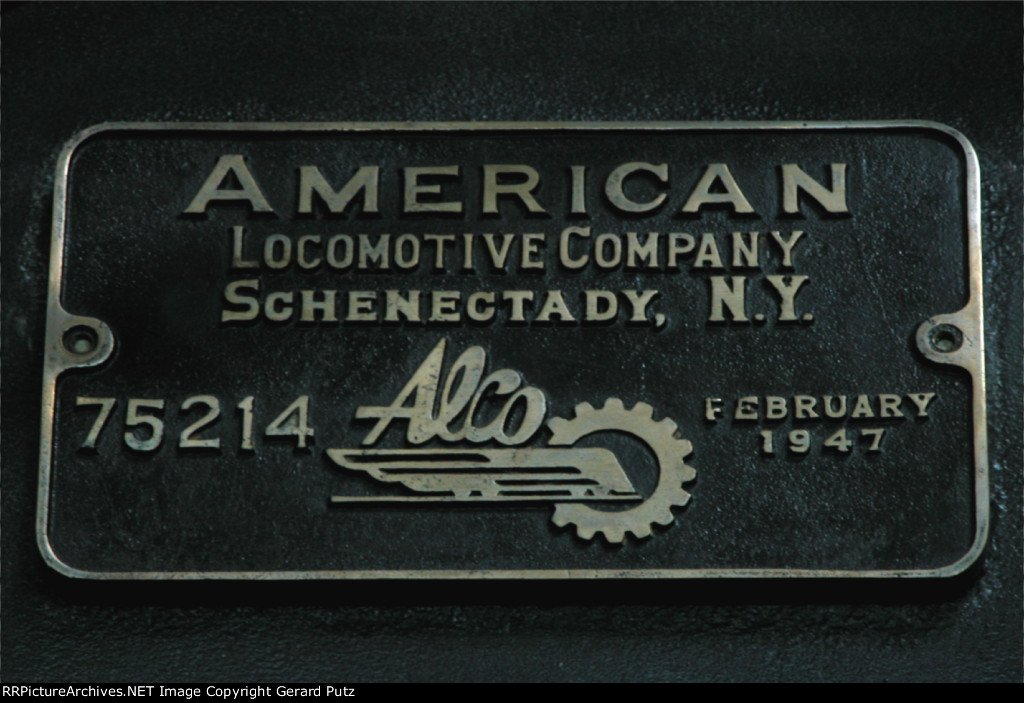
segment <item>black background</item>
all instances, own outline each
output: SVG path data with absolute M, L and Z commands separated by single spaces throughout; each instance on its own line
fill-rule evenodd
M 4 4 L 2 48 L 3 152 L 3 476 L 2 675 L 5 682 L 35 680 L 479 680 L 597 681 L 602 680 L 1019 680 L 1021 676 L 1021 6 L 1017 4 L 436 4 L 9 4 Z M 828 120 L 929 119 L 960 129 L 973 142 L 981 162 L 993 530 L 985 561 L 959 579 L 940 582 L 527 583 L 94 583 L 65 579 L 44 566 L 34 544 L 39 398 L 54 162 L 64 141 L 79 129 L 101 121 L 224 120 Z

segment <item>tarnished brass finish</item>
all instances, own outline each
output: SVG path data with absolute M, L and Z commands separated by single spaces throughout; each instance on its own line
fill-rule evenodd
M 978 161 L 970 142 L 954 129 L 928 121 L 848 123 L 108 123 L 85 130 L 63 148 L 55 181 L 43 387 L 37 537 L 46 563 L 67 576 L 112 579 L 946 577 L 965 571 L 985 549 L 989 517 Z M 944 200 L 937 249 L 964 257 L 964 279 L 933 284 L 966 293 L 966 305 L 923 310 L 908 328 L 892 282 L 878 283 L 880 262 L 898 272 L 885 213 L 904 212 L 884 179 L 913 182 L 914 163 L 892 177 L 862 145 L 906 135 L 921 140 L 901 149 L 959 167 L 913 206 Z M 120 236 L 134 254 L 98 263 L 128 291 L 137 277 L 146 294 L 103 293 L 76 241 L 87 236 L 107 247 Z M 123 143 L 152 161 L 152 179 L 174 181 L 167 189 L 110 177 L 124 193 L 100 190 Z M 934 441 L 954 419 L 970 449 L 971 466 L 918 467 L 917 450 L 950 455 Z M 923 481 L 922 514 L 944 528 L 920 538 L 932 549 L 918 562 L 899 501 Z M 350 147 L 359 156 L 379 140 L 378 160 L 334 156 L 331 140 L 367 139 Z M 843 501 L 856 500 L 894 521 L 886 526 L 865 526 Z M 968 372 L 970 419 L 958 414 L 961 379 L 949 366 Z M 145 377 L 146 357 L 162 334 L 169 352 Z M 871 344 L 902 365 L 876 368 Z M 706 145 L 732 136 L 729 161 Z M 565 143 L 586 153 L 570 161 Z M 195 157 L 175 141 L 206 150 Z

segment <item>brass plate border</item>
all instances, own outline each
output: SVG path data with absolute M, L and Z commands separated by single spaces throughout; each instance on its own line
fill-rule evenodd
M 989 532 L 989 472 L 988 467 L 981 248 L 980 171 L 976 151 L 964 135 L 951 127 L 931 121 L 880 121 L 688 122 L 314 122 L 106 122 L 82 130 L 67 143 L 58 157 L 54 188 L 43 381 L 39 476 L 36 525 L 37 544 L 46 564 L 67 577 L 109 580 L 203 580 L 418 579 L 600 579 L 843 578 L 920 578 L 951 577 L 966 571 L 983 553 Z M 661 569 L 627 570 L 606 569 L 444 570 L 208 571 L 198 572 L 95 572 L 79 570 L 63 563 L 52 550 L 47 530 L 48 522 L 56 380 L 63 370 L 97 365 L 107 358 L 112 348 L 108 331 L 101 321 L 70 314 L 60 306 L 70 161 L 76 149 L 93 136 L 110 131 L 284 132 L 420 132 L 581 131 L 683 132 L 718 130 L 759 132 L 934 130 L 955 140 L 963 150 L 966 173 L 966 225 L 968 237 L 968 301 L 960 311 L 936 316 L 922 323 L 917 335 L 919 349 L 934 361 L 961 366 L 971 374 L 973 383 L 972 413 L 974 444 L 975 535 L 971 548 L 955 562 L 939 568 L 915 570 L 748 569 Z M 939 357 L 924 344 L 932 326 L 952 322 L 963 331 L 963 345 L 957 352 Z M 65 331 L 77 325 L 91 326 L 101 339 L 91 356 L 71 358 L 60 344 Z

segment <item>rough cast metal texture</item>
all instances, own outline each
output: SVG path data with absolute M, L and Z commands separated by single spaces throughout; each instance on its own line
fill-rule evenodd
M 6 680 L 343 677 L 349 680 L 878 680 L 1014 680 L 1020 677 L 1021 548 L 1020 537 L 1020 89 L 1019 6 L 770 6 L 418 7 L 217 7 L 205 8 L 102 6 L 4 7 L 4 242 L 3 675 Z M 992 536 L 984 561 L 959 578 L 940 582 L 829 583 L 659 584 L 456 584 L 131 584 L 74 582 L 47 570 L 34 546 L 35 478 L 52 175 L 61 143 L 81 128 L 106 120 L 204 120 L 679 119 L 930 119 L 952 125 L 973 139 L 981 163 L 992 476 Z M 566 68 L 566 55 L 578 56 L 580 68 Z
M 41 460 L 39 539 L 44 555 L 63 574 L 95 577 L 469 578 L 950 576 L 969 567 L 984 546 L 988 513 L 984 416 L 976 160 L 970 143 L 946 127 L 929 123 L 716 124 L 626 123 L 200 125 L 147 123 L 97 125 L 70 142 L 58 166 L 47 359 Z M 369 195 L 332 214 L 323 194 L 312 197 L 311 163 L 334 179 L 363 166 Z M 786 197 L 787 162 L 829 172 L 830 195 Z M 527 196 L 489 195 L 487 168 L 508 170 L 495 184 L 539 174 Z M 432 191 L 410 206 L 408 165 L 432 170 L 451 161 L 448 175 L 422 176 Z M 571 163 L 590 164 L 574 206 L 562 181 Z M 73 331 L 96 334 L 94 349 L 75 349 Z M 711 177 L 734 199 L 693 184 Z M 649 183 L 665 160 L 666 193 Z M 956 331 L 944 352 L 935 334 Z

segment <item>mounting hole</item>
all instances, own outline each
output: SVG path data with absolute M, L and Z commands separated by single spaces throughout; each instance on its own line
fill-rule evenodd
M 70 353 L 80 356 L 88 355 L 95 351 L 98 346 L 99 340 L 97 332 L 91 327 L 84 325 L 76 325 L 66 330 L 62 339 L 63 346 Z
M 963 345 L 963 334 L 960 329 L 953 325 L 947 324 L 941 324 L 933 327 L 929 334 L 929 343 L 934 350 L 941 353 L 951 353 L 957 351 Z

